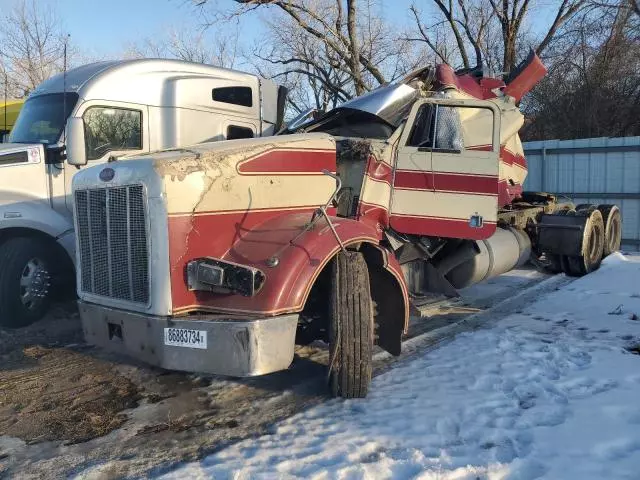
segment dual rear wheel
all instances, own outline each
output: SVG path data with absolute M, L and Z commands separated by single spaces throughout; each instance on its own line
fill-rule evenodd
M 555 273 L 563 272 L 571 276 L 583 276 L 599 268 L 603 258 L 620 249 L 622 228 L 620 211 L 616 205 L 593 205 L 583 204 L 577 206 L 575 210 L 558 212 L 557 215 L 572 215 L 586 217 L 584 227 L 580 254 L 574 256 L 551 254 L 547 254 L 549 269 Z

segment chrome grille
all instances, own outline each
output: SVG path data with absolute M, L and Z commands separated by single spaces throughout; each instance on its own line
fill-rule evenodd
M 82 292 L 144 304 L 148 303 L 149 297 L 148 253 L 147 238 L 147 223 L 143 188 L 140 184 L 127 186 L 79 190 L 75 192 L 78 243 L 80 258 L 80 277 Z

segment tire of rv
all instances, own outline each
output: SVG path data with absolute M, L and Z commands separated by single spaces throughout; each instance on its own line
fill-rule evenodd
M 37 238 L 29 237 L 18 237 L 9 239 L 0 246 L 0 327 L 17 328 L 26 326 L 42 318 L 49 308 L 51 297 L 51 281 L 55 260 L 51 250 L 45 242 Z
M 374 330 L 373 325 L 373 309 L 367 264 L 361 252 L 340 252 L 332 262 L 332 274 L 330 298 L 329 340 L 330 346 L 329 371 L 329 387 L 332 395 L 347 398 L 362 398 L 367 395 L 372 373 L 372 358 Z

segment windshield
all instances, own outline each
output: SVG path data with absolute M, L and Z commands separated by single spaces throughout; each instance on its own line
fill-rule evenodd
M 35 143 L 52 144 L 57 142 L 59 138 L 67 118 L 71 113 L 78 99 L 78 95 L 74 93 L 57 93 L 53 94 L 41 95 L 27 99 L 22 108 L 10 136 L 9 141 L 15 143 Z M 64 106 L 66 96 L 66 108 Z

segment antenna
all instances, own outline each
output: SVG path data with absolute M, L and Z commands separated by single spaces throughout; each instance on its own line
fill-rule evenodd
M 64 40 L 63 55 L 63 133 L 65 143 L 66 141 L 66 122 L 67 118 L 66 109 L 67 102 L 66 101 L 66 85 L 67 63 L 67 49 L 68 39 L 70 36 L 68 33 Z
M 8 76 L 5 68 L 4 71 L 4 119 L 3 136 L 7 131 L 8 133 L 7 120 L 7 108 L 8 86 Z

